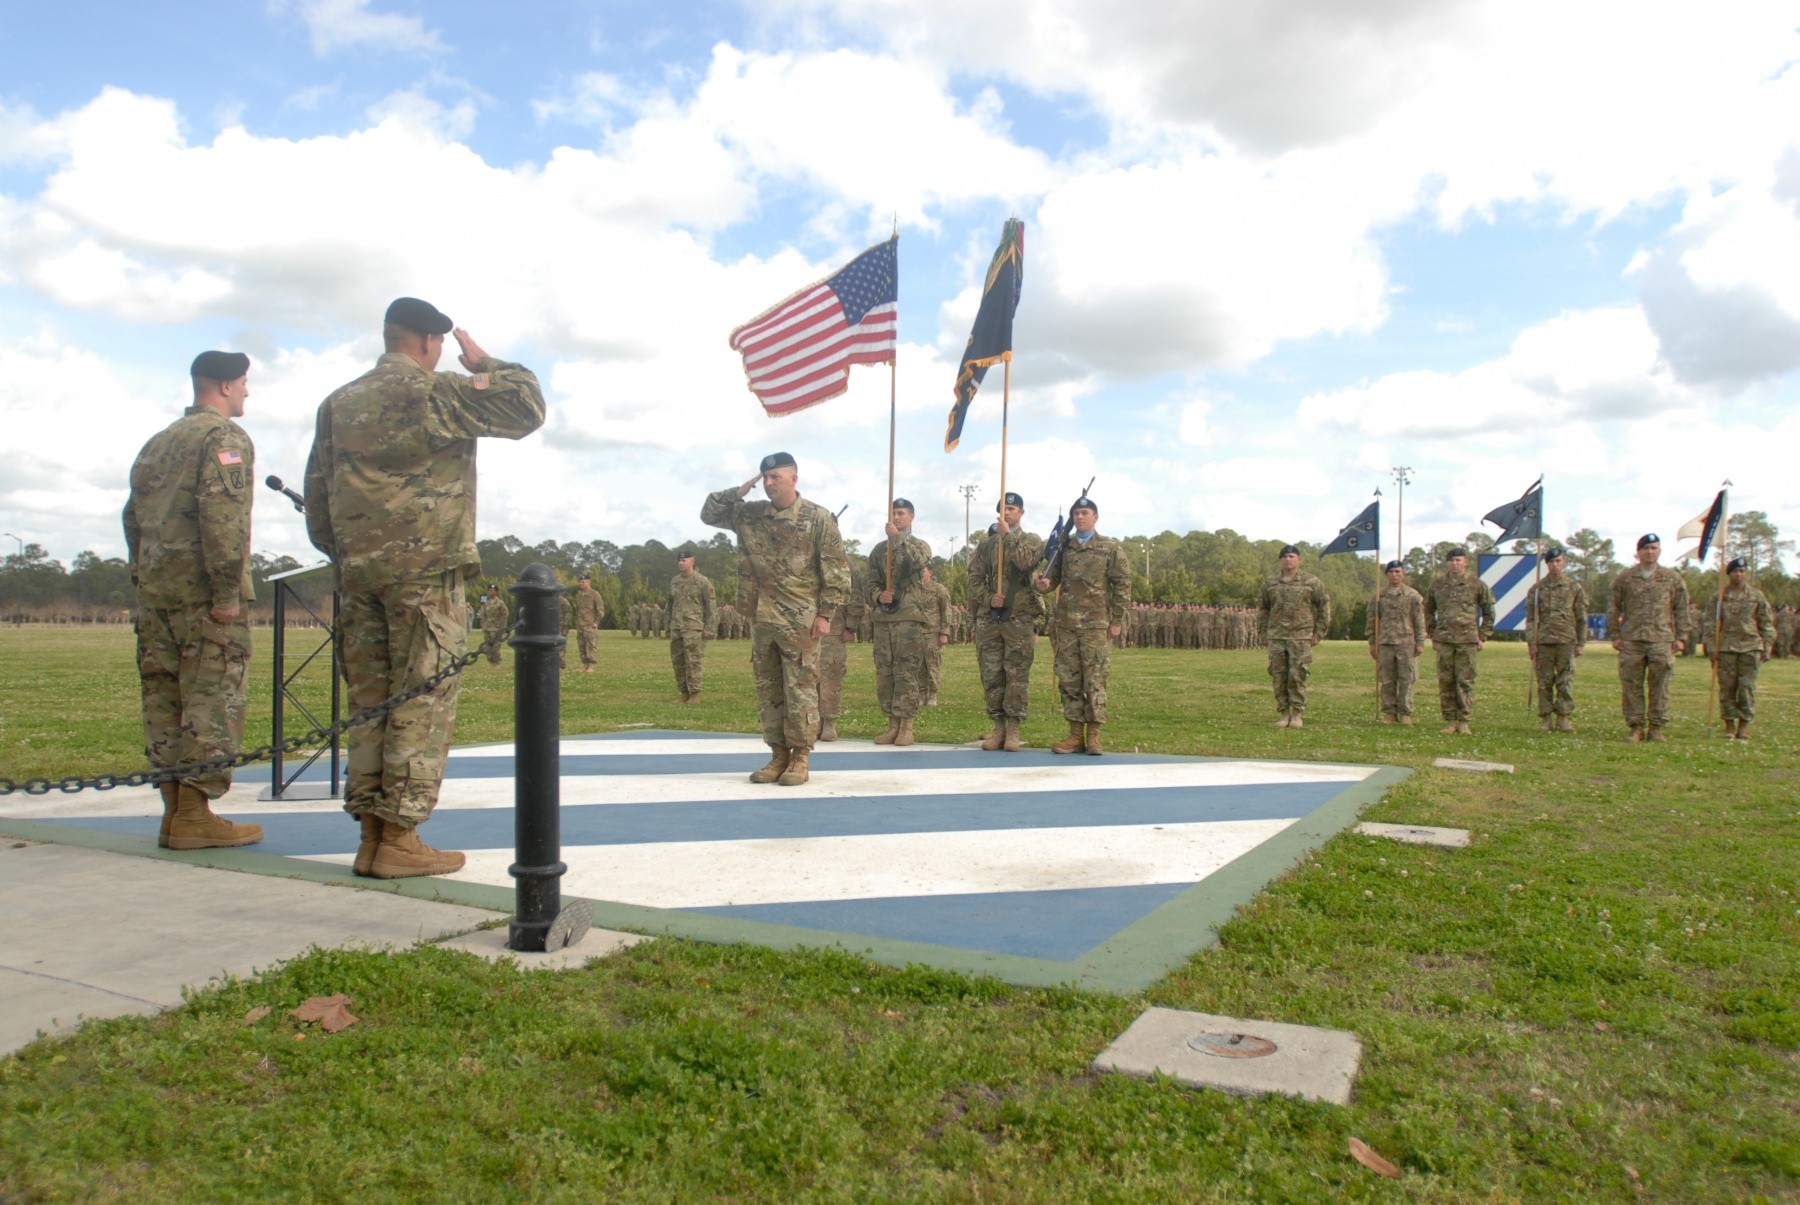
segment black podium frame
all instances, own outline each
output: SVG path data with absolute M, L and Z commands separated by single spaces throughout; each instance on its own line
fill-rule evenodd
M 312 609 L 293 587 L 295 579 L 330 570 L 329 564 L 321 564 L 276 575 L 265 580 L 274 587 L 273 609 L 272 740 L 275 750 L 271 763 L 272 775 L 269 799 L 281 801 L 303 773 L 329 751 L 330 770 L 328 798 L 341 798 L 342 739 L 334 731 L 342 718 L 343 687 L 336 635 L 339 623 L 341 601 L 338 592 L 332 591 L 329 622 Z M 284 740 L 289 706 L 312 728 L 331 728 L 334 733 L 327 747 L 313 750 L 291 774 L 285 775 L 286 759 L 279 748 Z M 323 653 L 328 658 L 330 674 L 330 713 L 328 721 L 317 716 L 294 694 L 294 681 Z M 309 652 L 287 652 L 287 621 L 289 604 L 297 606 L 321 626 L 325 638 Z M 301 661 L 290 673 L 285 666 L 291 655 Z

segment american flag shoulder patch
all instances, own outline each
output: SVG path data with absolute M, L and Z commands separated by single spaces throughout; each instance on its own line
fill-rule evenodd
M 242 455 L 237 449 L 224 449 L 217 452 L 218 462 L 223 466 L 234 466 L 242 464 Z
M 473 388 L 479 390 L 484 390 L 489 387 L 490 381 L 489 374 L 485 373 L 476 373 L 471 379 Z

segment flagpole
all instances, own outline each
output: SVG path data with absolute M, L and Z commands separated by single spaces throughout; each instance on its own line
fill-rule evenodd
M 1540 531 L 1535 542 L 1534 589 L 1533 597 L 1537 606 L 1541 611 L 1542 599 L 1538 589 L 1541 585 L 1542 576 L 1543 542 L 1541 532 L 1542 517 L 1540 512 L 1539 521 Z M 1535 655 L 1529 658 L 1528 673 L 1527 707 L 1529 716 L 1534 706 L 1536 685 Z M 1532 641 L 1531 620 L 1527 620 L 1528 651 L 1536 649 L 1536 644 Z
M 1009 415 L 1010 376 L 1011 353 L 1009 349 L 1003 357 L 1003 409 L 1000 482 L 1001 487 L 1000 512 L 1003 523 L 1006 494 L 1007 458 Z M 996 576 L 995 595 L 1003 594 L 1005 543 L 1005 529 L 999 532 L 996 561 Z
M 1720 695 L 1719 664 L 1717 654 L 1719 643 L 1722 638 L 1723 600 L 1726 578 L 1726 549 L 1729 521 L 1726 513 L 1728 500 L 1721 507 L 1721 514 L 1719 538 L 1719 586 L 1715 604 L 1715 637 L 1707 652 L 1711 667 L 1707 721 L 1710 726 L 1714 718 L 1714 701 L 1717 697 L 1721 713 L 1722 699 Z
M 1381 555 L 1378 540 L 1375 552 L 1375 562 L 1377 570 L 1377 580 L 1373 611 L 1373 628 L 1375 648 L 1375 666 L 1376 688 L 1375 697 L 1378 722 L 1382 715 L 1381 683 L 1379 662 L 1381 646 L 1380 631 L 1380 607 L 1385 588 L 1385 575 L 1381 567 Z M 1396 681 L 1397 706 L 1400 684 Z
M 883 526 L 891 526 L 895 493 L 895 454 L 897 423 L 897 348 L 895 358 L 890 361 L 890 430 L 886 519 Z M 891 594 L 894 588 L 893 571 L 894 539 L 885 540 L 886 558 L 886 592 Z

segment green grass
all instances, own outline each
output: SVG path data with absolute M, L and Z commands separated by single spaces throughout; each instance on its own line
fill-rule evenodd
M 1342 834 L 1241 912 L 1214 947 L 1136 997 L 1023 989 L 938 971 L 884 968 L 843 953 L 715 947 L 664 938 L 561 976 L 527 973 L 430 948 L 395 954 L 319 951 L 253 981 L 215 985 L 173 1014 L 100 1022 L 0 1061 L 0 1199 L 837 1200 L 1800 1200 L 1800 767 L 1794 741 L 1800 661 L 1765 666 L 1756 742 L 1736 748 L 1704 732 L 1705 662 L 1682 661 L 1670 743 L 1623 745 L 1612 657 L 1600 647 L 1580 662 L 1578 735 L 1550 737 L 1526 714 L 1523 648 L 1492 645 L 1483 658 L 1473 738 L 1413 730 L 1375 726 L 1366 651 L 1343 643 L 1320 649 L 1306 730 L 1277 732 L 1259 654 L 1128 651 L 1115 656 L 1111 748 L 1391 763 L 1417 770 L 1366 817 L 1472 828 L 1472 848 L 1440 852 Z M 1090 1058 L 1148 1003 L 1340 1027 L 1362 1035 L 1365 1061 L 1349 1108 L 1226 1096 L 1088 1072 Z M 0 631 L 0 775 L 61 774 L 130 767 L 138 740 L 129 641 L 123 632 Z M 679 705 L 662 644 L 607 634 L 602 672 L 565 679 L 564 731 L 581 734 L 630 724 L 745 731 L 755 727 L 743 643 L 715 644 L 701 704 Z M 982 730 L 970 650 L 957 648 L 947 664 L 944 703 L 919 723 L 923 740 L 964 740 Z M 510 732 L 510 669 L 469 670 L 458 741 L 503 740 Z M 348 991 L 363 1022 L 335 1038 L 299 1032 L 284 1012 L 307 995 Z M 867 647 L 852 648 L 846 736 L 878 731 Z M 1046 645 L 1041 645 L 1030 740 L 1057 736 Z M 1344 1154 L 1352 1134 L 1403 1166 L 1402 1182 L 1379 1180 Z M 1445 754 L 1517 763 L 1515 775 L 1469 775 L 1430 768 Z M 277 1011 L 249 1027 L 240 1018 L 262 1003 Z

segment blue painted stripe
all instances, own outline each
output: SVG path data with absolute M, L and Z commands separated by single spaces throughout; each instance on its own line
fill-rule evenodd
M 1059 961 L 1072 961 L 1191 887 L 1189 883 L 1116 887 L 733 906 L 682 910 L 813 929 Z

